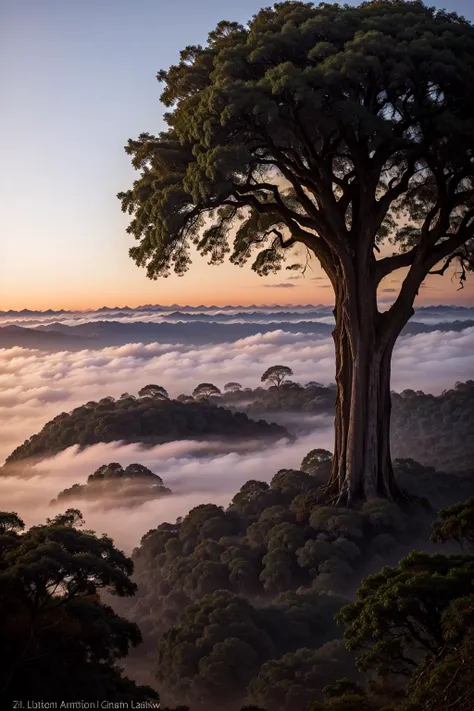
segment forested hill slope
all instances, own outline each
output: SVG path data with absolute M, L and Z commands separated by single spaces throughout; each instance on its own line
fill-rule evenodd
M 110 441 L 140 442 L 151 445 L 188 438 L 277 438 L 290 436 L 285 427 L 269 423 L 274 415 L 285 413 L 300 413 L 305 416 L 318 415 L 332 416 L 334 411 L 335 389 L 310 382 L 304 387 L 292 381 L 280 387 L 248 389 L 196 401 L 191 395 L 183 395 L 177 400 L 123 397 L 116 401 L 110 397 L 78 407 L 70 413 L 61 413 L 11 453 L 6 462 L 15 462 L 31 457 L 45 457 L 63 450 L 75 444 L 83 446 Z M 401 393 L 392 393 L 392 452 L 394 457 L 409 458 L 445 471 L 459 471 L 471 468 L 474 461 L 474 380 L 468 380 L 437 396 L 420 391 L 406 390 Z
M 12 463 L 31 457 L 43 458 L 59 452 L 75 444 L 83 446 L 112 441 L 139 442 L 149 445 L 154 445 L 176 440 L 221 437 L 237 439 L 267 438 L 274 439 L 290 436 L 284 427 L 261 420 L 257 421 L 250 419 L 245 413 L 237 412 L 204 401 L 184 403 L 176 400 L 157 400 L 150 398 L 137 399 L 130 396 L 116 401 L 112 398 L 104 398 L 97 402 L 92 401 L 67 413 L 62 413 L 46 424 L 43 429 L 14 450 L 5 462 Z
M 423 464 L 448 471 L 458 471 L 472 467 L 474 460 L 474 379 L 454 384 L 453 388 L 437 395 L 407 389 L 400 393 L 392 392 L 392 452 L 394 457 L 415 459 Z M 272 387 L 268 389 L 258 388 L 254 390 L 229 393 L 224 396 L 224 403 L 237 408 L 243 407 L 250 416 L 270 418 L 277 413 L 300 413 L 306 415 L 334 415 L 335 388 L 323 386 L 317 383 L 309 383 L 304 387 L 298 383 L 288 382 L 278 388 Z
M 456 383 L 453 389 L 447 390 L 438 396 L 406 390 L 400 394 L 392 393 L 393 416 L 392 421 L 392 450 L 395 457 L 410 457 L 427 465 L 448 471 L 457 471 L 469 469 L 474 465 L 474 380 Z
M 386 500 L 375 499 L 353 509 L 321 505 L 321 487 L 327 479 L 331 453 L 320 449 L 311 451 L 301 463 L 301 470 L 279 470 L 268 483 L 251 479 L 242 486 L 226 509 L 207 502 L 195 507 L 183 518 L 162 523 L 144 535 L 133 555 L 138 594 L 132 601 L 111 601 L 119 613 L 137 623 L 144 632 L 145 644 L 126 661 L 127 674 L 140 683 L 156 684 L 166 704 L 187 704 L 195 711 L 237 711 L 245 699 L 265 711 L 309 711 L 308 700 L 322 698 L 322 687 L 343 677 L 358 679 L 352 658 L 339 638 L 343 630 L 334 624 L 333 615 L 355 591 L 361 577 L 399 559 L 415 546 L 429 546 L 428 531 L 434 512 L 412 503 L 404 509 Z M 434 510 L 474 494 L 473 472 L 456 475 L 425 468 L 411 460 L 395 460 L 394 468 L 401 485 L 413 495 L 427 497 Z M 358 705 L 330 707 L 339 711 L 383 711 L 378 707 Z M 405 594 L 415 594 L 408 583 Z

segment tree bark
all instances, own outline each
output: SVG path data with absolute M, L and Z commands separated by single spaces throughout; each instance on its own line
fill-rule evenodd
M 341 279 L 336 287 L 335 328 L 333 333 L 336 355 L 336 379 L 337 389 L 334 454 L 328 492 L 333 502 L 349 506 L 355 502 L 379 497 L 394 500 L 400 499 L 403 495 L 395 482 L 391 460 L 390 443 L 390 424 L 391 406 L 390 383 L 392 353 L 398 335 L 413 312 L 411 304 L 407 304 L 402 312 L 391 314 L 378 312 L 376 296 L 377 286 L 372 279 L 364 279 L 356 289 Z

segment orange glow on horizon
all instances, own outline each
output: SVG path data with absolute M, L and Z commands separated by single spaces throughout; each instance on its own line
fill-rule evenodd
M 182 278 L 174 275 L 154 281 L 147 279 L 144 269 L 139 269 L 123 252 L 117 251 L 117 263 L 108 263 L 105 268 L 99 260 L 86 260 L 81 266 L 56 268 L 49 260 L 41 264 L 28 261 L 20 275 L 0 269 L 0 311 L 29 309 L 34 310 L 94 310 L 104 306 L 115 307 L 135 307 L 149 304 L 191 306 L 207 305 L 224 306 L 252 306 L 323 304 L 329 306 L 334 303 L 333 291 L 328 279 L 317 262 L 312 260 L 304 274 L 283 269 L 276 275 L 261 278 L 248 267 L 240 268 L 227 262 L 219 266 L 209 266 L 204 258 L 197 256 L 190 270 Z M 420 289 L 416 305 L 441 304 L 474 305 L 474 278 L 468 279 L 463 290 L 459 290 L 459 282 L 452 270 L 444 276 L 428 276 Z M 401 270 L 386 277 L 380 285 L 379 299 L 390 302 L 396 297 L 406 270 Z
M 127 307 L 134 308 L 147 305 L 176 306 L 214 306 L 218 307 L 231 306 L 265 306 L 278 305 L 299 306 L 308 304 L 330 306 L 334 304 L 332 288 L 324 289 L 308 285 L 305 289 L 303 285 L 291 289 L 275 286 L 271 288 L 252 289 L 251 294 L 247 288 L 232 294 L 213 291 L 209 288 L 200 292 L 184 290 L 172 290 L 171 295 L 167 290 L 160 298 L 160 289 L 136 291 L 124 295 L 123 291 L 108 291 L 92 294 L 62 294 L 58 293 L 34 294 L 26 293 L 11 295 L 9 299 L 0 294 L 0 311 L 29 309 L 34 311 L 57 310 L 81 311 L 96 310 L 102 307 Z M 461 306 L 474 306 L 474 284 L 468 284 L 460 291 L 448 281 L 450 288 L 437 288 L 428 284 L 421 289 L 415 305 L 451 304 Z M 400 283 L 392 284 L 388 294 L 381 296 L 388 302 L 398 294 Z

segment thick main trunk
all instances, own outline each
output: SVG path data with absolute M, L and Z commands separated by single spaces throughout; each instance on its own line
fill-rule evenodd
M 402 321 L 388 325 L 376 308 L 376 290 L 364 285 L 355 308 L 350 308 L 347 293 L 343 288 L 336 296 L 336 326 L 333 333 L 336 353 L 336 374 L 337 390 L 334 457 L 328 490 L 333 500 L 340 504 L 350 505 L 356 501 L 380 497 L 394 500 L 402 496 L 394 479 L 390 450 L 390 414 L 391 408 L 390 385 L 391 359 L 395 341 L 403 325 Z

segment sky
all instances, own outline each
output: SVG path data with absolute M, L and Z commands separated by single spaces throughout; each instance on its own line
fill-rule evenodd
M 176 62 L 183 46 L 205 42 L 208 33 L 222 18 L 245 22 L 267 2 L 257 0 L 103 0 L 0 0 L 0 153 L 0 309 L 90 308 L 151 303 L 209 304 L 332 303 L 332 294 L 328 284 L 314 278 L 322 273 L 315 263 L 303 279 L 288 278 L 289 272 L 263 279 L 249 270 L 229 265 L 210 267 L 199 257 L 185 277 L 170 276 L 167 280 L 151 281 L 127 256 L 133 242 L 125 231 L 128 218 L 122 214 L 115 194 L 129 186 L 135 176 L 123 149 L 127 140 L 145 130 L 154 133 L 164 128 L 156 72 Z M 470 305 L 474 298 L 473 282 L 461 292 L 450 278 L 431 277 L 420 295 L 418 304 L 447 302 Z M 472 0 L 436 0 L 432 3 L 474 19 Z

